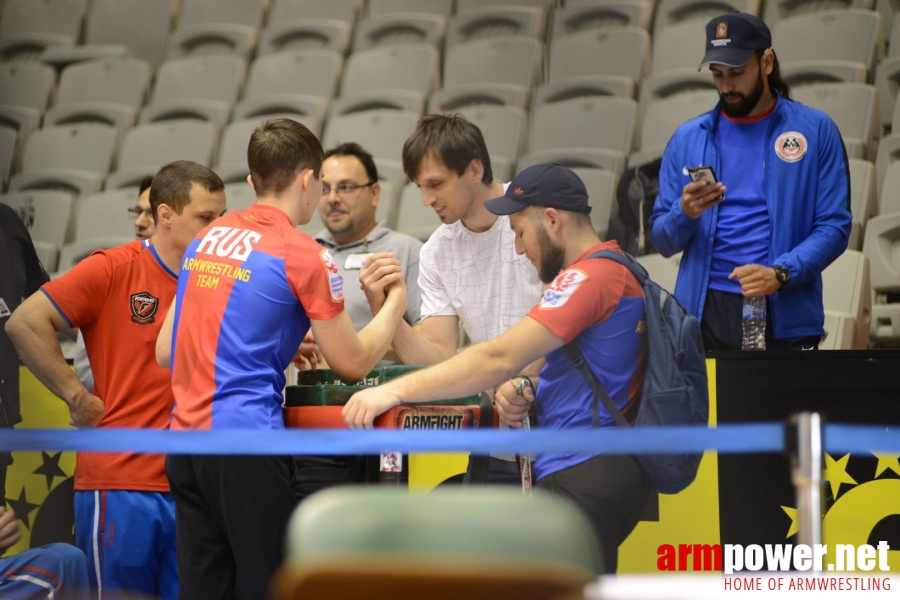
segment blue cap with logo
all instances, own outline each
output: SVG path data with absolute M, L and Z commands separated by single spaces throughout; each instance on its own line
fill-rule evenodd
M 771 33 L 765 23 L 755 16 L 745 13 L 735 12 L 714 18 L 706 25 L 706 53 L 698 69 L 712 63 L 722 64 L 729 67 L 738 67 L 747 63 L 757 51 L 769 49 L 772 45 Z
M 508 186 L 505 195 L 485 202 L 484 206 L 491 212 L 498 215 L 509 215 L 520 211 L 529 206 L 538 206 L 551 207 L 563 210 L 588 214 L 592 211 L 588 203 L 588 194 L 583 182 L 578 175 L 571 170 L 558 164 L 539 164 L 528 167 L 515 176 Z

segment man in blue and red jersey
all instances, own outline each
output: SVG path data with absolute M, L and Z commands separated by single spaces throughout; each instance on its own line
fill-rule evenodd
M 343 280 L 329 252 L 294 226 L 309 222 L 323 192 L 321 172 L 324 155 L 320 142 L 305 126 L 286 118 L 264 122 L 251 136 L 248 148 L 249 178 L 259 201 L 246 210 L 233 212 L 200 232 L 184 254 L 175 305 L 168 315 L 156 347 L 160 365 L 171 365 L 171 380 L 176 402 L 171 429 L 283 429 L 282 396 L 286 369 L 310 327 L 329 366 L 344 380 L 359 381 L 382 358 L 408 305 L 399 260 L 385 260 L 387 302 L 381 312 L 357 334 L 343 303 Z M 295 466 L 290 456 L 168 456 L 166 466 L 177 508 L 178 561 L 182 579 L 181 598 L 235 598 L 250 600 L 267 598 L 269 580 L 281 562 L 287 521 L 296 504 L 292 483 Z
M 152 240 L 138 240 L 112 249 L 97 251 L 27 300 L 14 312 L 6 328 L 22 359 L 35 376 L 68 405 L 73 425 L 80 427 L 144 428 L 167 429 L 174 402 L 166 370 L 157 366 L 153 350 L 165 313 L 174 296 L 181 257 L 196 233 L 225 212 L 224 182 L 210 169 L 186 160 L 165 165 L 155 176 L 150 198 L 157 228 Z M 178 598 L 177 564 L 173 557 L 175 542 L 175 513 L 161 455 L 78 453 L 76 461 L 75 484 L 75 518 L 76 542 L 89 558 L 91 582 L 103 596 L 108 590 L 132 590 L 167 599 Z M 80 327 L 95 376 L 94 392 L 87 390 L 63 358 L 55 331 Z
M 503 335 L 470 348 L 440 364 L 354 395 L 343 410 L 345 421 L 353 428 L 371 427 L 374 417 L 401 402 L 410 403 L 466 396 L 511 380 L 520 396 L 497 395 L 496 404 L 504 421 L 519 428 L 530 407 L 523 390 L 532 381 L 514 374 L 542 356 L 546 358 L 535 393 L 539 422 L 544 429 L 591 429 L 594 397 L 591 389 L 565 353 L 563 346 L 576 338 L 589 365 L 629 422 L 635 419 L 646 366 L 645 314 L 641 286 L 625 267 L 608 260 L 586 258 L 596 250 L 619 250 L 615 241 L 601 242 L 590 224 L 587 190 L 576 174 L 563 166 L 546 164 L 529 167 L 515 177 L 504 195 L 484 203 L 493 214 L 508 215 L 518 254 L 525 254 L 534 264 L 543 282 L 550 285 L 537 305 Z M 616 571 L 618 547 L 637 524 L 649 494 L 635 459 L 626 456 L 556 453 L 539 454 L 535 461 L 537 486 L 556 493 L 583 511 L 593 526 L 604 553 L 606 571 Z M 600 427 L 616 426 L 605 408 L 600 406 Z

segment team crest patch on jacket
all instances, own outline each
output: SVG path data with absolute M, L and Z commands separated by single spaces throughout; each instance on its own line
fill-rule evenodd
M 808 143 L 804 135 L 798 132 L 792 131 L 781 134 L 775 141 L 775 151 L 779 158 L 786 162 L 792 163 L 801 160 L 806 154 L 808 147 Z
M 583 271 L 576 269 L 565 271 L 558 275 L 551 285 L 544 293 L 539 304 L 541 309 L 554 309 L 563 306 L 579 287 L 588 278 Z
M 147 324 L 151 324 L 155 322 L 155 315 L 158 309 L 158 299 L 145 291 L 131 295 L 132 322 L 143 325 Z
M 344 300 L 343 285 L 343 279 L 330 252 L 324 250 L 319 254 L 322 260 L 329 280 L 329 286 L 333 302 L 340 302 Z

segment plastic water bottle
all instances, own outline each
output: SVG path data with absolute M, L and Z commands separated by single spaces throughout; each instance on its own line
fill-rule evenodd
M 766 326 L 766 295 L 758 295 L 760 296 L 743 297 L 743 306 L 742 319 L 743 331 L 742 350 L 746 351 L 751 350 L 766 350 L 765 340 Z

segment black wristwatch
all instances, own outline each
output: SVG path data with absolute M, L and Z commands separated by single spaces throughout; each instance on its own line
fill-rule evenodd
M 774 269 L 777 281 L 780 283 L 782 288 L 787 287 L 791 281 L 791 277 L 790 273 L 787 269 L 782 266 L 778 265 L 773 265 L 772 268 Z

